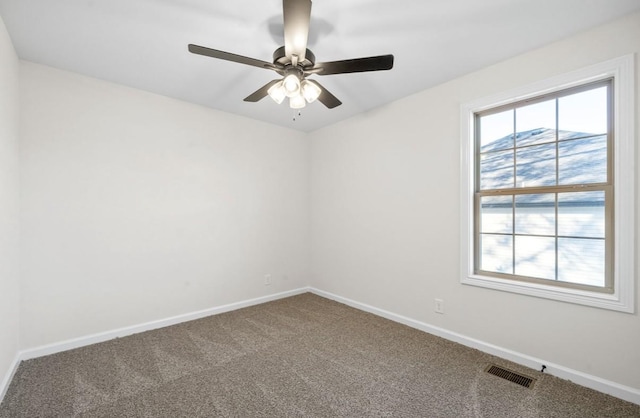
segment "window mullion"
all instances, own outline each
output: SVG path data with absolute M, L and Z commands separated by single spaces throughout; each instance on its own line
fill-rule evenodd
M 555 183 L 557 187 L 559 184 L 559 119 L 559 101 L 557 97 L 555 100 L 555 147 L 556 151 L 555 160 L 555 174 L 556 179 Z M 559 242 L 558 237 L 558 193 L 555 193 L 554 217 L 555 225 L 555 267 L 555 280 L 558 281 L 559 275 L 558 276 L 559 270 L 559 261 L 558 246 Z
M 516 111 L 514 108 L 513 115 L 513 126 L 512 130 L 513 146 L 513 153 L 512 157 L 513 165 L 513 188 L 515 189 L 517 186 L 517 163 L 516 136 L 517 130 Z M 515 212 L 515 195 L 512 195 L 512 234 L 511 238 L 512 242 L 512 246 L 511 250 L 512 254 L 512 274 L 515 274 L 516 270 L 516 242 L 515 227 L 516 223 Z

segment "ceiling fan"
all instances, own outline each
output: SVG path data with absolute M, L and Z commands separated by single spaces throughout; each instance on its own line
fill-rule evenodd
M 326 75 L 384 70 L 389 70 L 393 67 L 394 55 L 385 55 L 343 60 L 337 61 L 316 63 L 315 56 L 307 47 L 311 8 L 312 4 L 311 0 L 283 0 L 284 40 L 285 45 L 275 50 L 273 54 L 273 63 L 192 44 L 188 44 L 188 49 L 192 53 L 239 63 L 275 71 L 282 77 L 271 81 L 248 96 L 243 100 L 249 102 L 257 102 L 268 95 L 279 105 L 285 98 L 289 98 L 289 104 L 291 108 L 298 109 L 302 108 L 308 103 L 318 100 L 330 109 L 340 106 L 341 101 L 323 87 L 317 81 L 306 79 L 310 75 Z

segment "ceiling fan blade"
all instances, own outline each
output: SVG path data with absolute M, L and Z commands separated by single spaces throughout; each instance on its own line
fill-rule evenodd
M 320 75 L 326 75 L 347 73 L 389 70 L 393 68 L 394 56 L 390 54 L 387 55 L 368 57 L 321 63 L 316 63 L 313 69 L 318 69 L 317 74 Z
M 268 95 L 268 90 L 274 85 L 281 81 L 281 79 L 277 79 L 271 81 L 245 98 L 244 101 L 249 102 L 257 102 Z
M 324 104 L 327 108 L 332 109 L 342 104 L 342 102 L 319 83 L 314 80 L 306 80 L 309 82 L 317 85 L 321 90 L 320 95 L 317 100 Z
M 190 52 L 196 54 L 220 59 L 257 67 L 274 70 L 280 69 L 280 67 L 268 62 L 243 56 L 231 53 L 213 49 L 191 44 L 189 43 L 188 48 Z
M 312 3 L 311 0 L 283 0 L 284 39 L 285 45 L 285 55 L 293 61 L 293 55 L 298 56 L 297 61 L 300 62 L 304 61 L 306 52 L 310 22 L 310 16 Z

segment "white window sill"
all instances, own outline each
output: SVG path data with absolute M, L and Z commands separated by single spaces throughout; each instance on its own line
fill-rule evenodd
M 514 293 L 531 296 L 600 308 L 630 313 L 634 312 L 633 305 L 631 305 L 617 294 L 608 294 L 597 292 L 591 292 L 587 291 L 534 283 L 522 282 L 477 275 L 469 275 L 462 278 L 461 282 L 465 284 Z

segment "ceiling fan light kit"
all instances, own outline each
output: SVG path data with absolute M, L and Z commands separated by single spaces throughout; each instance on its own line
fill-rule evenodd
M 315 56 L 307 47 L 311 8 L 312 4 L 311 0 L 283 0 L 284 39 L 285 45 L 277 49 L 273 54 L 273 63 L 196 45 L 190 43 L 188 49 L 192 53 L 275 71 L 283 78 L 271 81 L 244 99 L 248 102 L 256 102 L 268 95 L 277 103 L 281 104 L 285 98 L 289 98 L 289 106 L 294 109 L 301 109 L 307 104 L 318 100 L 331 110 L 343 103 L 316 81 L 307 79 L 311 75 L 326 75 L 387 70 L 393 69 L 394 55 L 385 55 L 320 63 L 315 63 Z
M 285 98 L 289 97 L 289 104 L 292 109 L 299 109 L 305 107 L 306 103 L 312 103 L 319 97 L 322 91 L 317 85 L 310 81 L 305 79 L 301 81 L 293 75 L 289 75 L 294 78 L 292 78 L 279 81 L 268 89 L 267 93 L 277 104 L 281 104 Z

